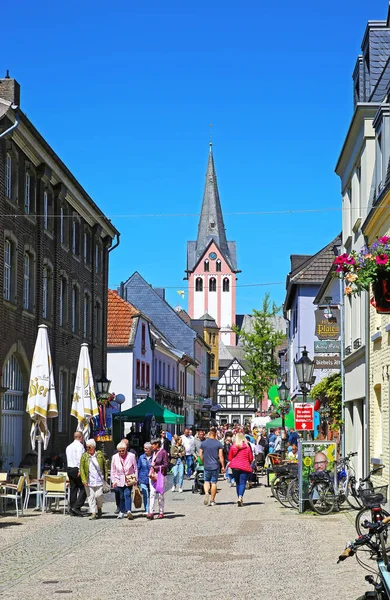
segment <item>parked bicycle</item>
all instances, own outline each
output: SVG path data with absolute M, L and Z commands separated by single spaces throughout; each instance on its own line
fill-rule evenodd
M 358 535 L 363 535 L 364 531 L 364 525 L 366 522 L 381 523 L 386 517 L 390 516 L 388 512 L 381 507 L 387 502 L 387 493 L 388 485 L 384 486 L 379 486 L 375 488 L 369 488 L 360 492 L 360 497 L 364 506 L 357 514 L 355 520 L 355 525 Z
M 386 547 L 386 542 L 390 516 L 379 522 L 372 522 L 366 521 L 364 524 L 364 529 L 369 531 L 352 542 L 348 543 L 346 548 L 339 557 L 338 563 L 345 560 L 349 557 L 355 555 L 358 562 L 365 569 L 374 573 L 366 576 L 365 580 L 374 586 L 374 590 L 367 592 L 357 600 L 371 599 L 372 600 L 390 600 L 390 568 L 388 551 Z M 377 571 L 367 564 L 356 554 L 361 550 L 366 549 L 366 554 L 369 553 L 369 559 L 377 561 Z

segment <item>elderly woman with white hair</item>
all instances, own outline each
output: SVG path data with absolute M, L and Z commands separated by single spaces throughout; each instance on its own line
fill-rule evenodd
M 101 518 L 102 514 L 103 496 L 103 483 L 107 478 L 107 465 L 103 454 L 100 450 L 96 450 L 96 443 L 94 439 L 91 439 L 86 442 L 86 452 L 81 456 L 80 463 L 80 475 L 82 483 L 85 486 L 87 498 L 91 514 L 90 520 Z
M 138 473 L 136 457 L 133 453 L 128 452 L 126 444 L 122 441 L 117 446 L 118 453 L 113 455 L 111 465 L 111 481 L 113 488 L 119 490 L 120 498 L 120 511 L 117 518 L 122 519 L 126 513 L 129 520 L 134 519 L 131 510 L 132 486 L 137 483 L 138 477 Z

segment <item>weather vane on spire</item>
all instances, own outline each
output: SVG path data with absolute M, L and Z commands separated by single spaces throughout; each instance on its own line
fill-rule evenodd
M 210 124 L 210 141 L 209 143 L 211 149 L 213 143 L 212 142 L 212 124 Z

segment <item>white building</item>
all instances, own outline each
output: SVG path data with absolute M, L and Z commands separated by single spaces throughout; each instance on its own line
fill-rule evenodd
M 237 358 L 233 358 L 229 364 L 221 374 L 217 386 L 217 402 L 221 405 L 221 409 L 217 414 L 217 418 L 221 424 L 227 423 L 230 424 L 239 424 L 244 425 L 250 422 L 255 410 L 255 401 L 244 391 L 243 378 L 245 374 L 245 370 L 242 364 Z

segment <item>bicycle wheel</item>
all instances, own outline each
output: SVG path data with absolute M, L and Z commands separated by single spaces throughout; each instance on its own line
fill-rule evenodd
M 299 482 L 298 478 L 294 478 L 296 479 L 291 480 L 288 487 L 287 494 L 287 498 L 292 508 L 297 509 L 299 508 Z
M 355 520 L 355 527 L 357 532 L 359 536 L 363 535 L 367 533 L 367 529 L 362 526 L 365 521 L 372 522 L 372 514 L 370 508 L 362 508 L 357 514 Z M 385 517 L 390 516 L 388 512 L 382 509 L 382 516 Z
M 287 497 L 288 488 L 290 480 L 291 479 L 285 478 L 281 478 L 279 482 L 279 484 L 276 489 L 277 498 L 280 503 L 285 507 L 290 508 L 290 504 Z
M 351 477 L 348 482 L 347 489 L 347 495 L 346 499 L 348 503 L 352 509 L 357 510 L 363 508 L 363 504 L 358 493 L 357 484 L 355 477 Z
M 280 477 L 281 476 L 276 475 L 272 481 L 271 484 L 271 492 L 274 498 L 277 499 L 277 494 L 276 490 Z
M 319 514 L 326 515 L 333 511 L 335 504 L 335 496 L 333 486 L 330 482 L 321 482 L 314 485 L 311 491 L 309 496 L 309 500 L 310 504 L 315 511 Z
M 388 548 L 386 547 L 387 543 L 387 536 L 385 532 L 381 532 L 378 537 L 379 537 L 379 542 L 381 554 L 381 557 L 383 561 L 387 571 L 389 571 L 389 567 Z

